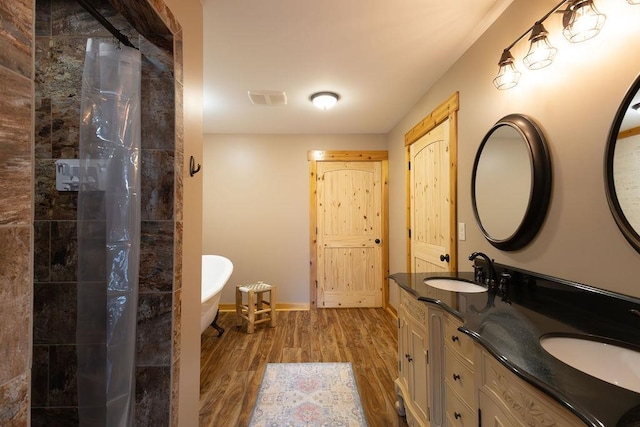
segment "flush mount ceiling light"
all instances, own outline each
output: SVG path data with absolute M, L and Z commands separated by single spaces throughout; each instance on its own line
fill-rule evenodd
M 319 108 L 323 110 L 327 110 L 333 107 L 337 102 L 340 98 L 338 94 L 333 92 L 323 91 L 324 92 L 319 92 L 312 94 L 309 98 L 314 105 Z
M 555 12 L 563 13 L 563 34 L 570 42 L 581 42 L 589 39 L 597 35 L 604 24 L 606 16 L 597 11 L 593 0 L 563 0 L 537 21 L 512 43 L 504 49 L 499 61 L 499 71 L 497 77 L 492 80 L 497 89 L 507 89 L 516 86 L 521 76 L 514 63 L 514 58 L 509 51 L 529 33 L 530 48 L 523 60 L 526 67 L 531 70 L 541 69 L 551 64 L 558 50 L 548 42 L 548 32 L 542 23 Z M 630 4 L 640 4 L 640 0 L 626 0 Z M 559 9 L 566 4 L 566 10 Z

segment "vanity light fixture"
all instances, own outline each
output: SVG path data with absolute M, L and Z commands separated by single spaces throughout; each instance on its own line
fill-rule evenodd
M 537 21 L 503 51 L 498 63 L 499 67 L 498 76 L 492 80 L 497 89 L 508 89 L 517 85 L 520 75 L 515 66 L 513 57 L 509 51 L 529 33 L 530 48 L 523 61 L 528 69 L 535 70 L 543 68 L 551 64 L 558 50 L 548 42 L 548 32 L 542 23 L 554 13 L 558 12 L 563 14 L 563 34 L 570 42 L 579 42 L 587 40 L 597 35 L 604 24 L 606 16 L 597 11 L 593 0 L 563 0 Z M 626 0 L 631 4 L 640 4 L 640 0 Z M 559 9 L 566 4 L 566 10 Z
M 318 108 L 323 110 L 327 110 L 331 108 L 336 104 L 340 97 L 337 93 L 326 91 L 319 92 L 312 94 L 309 98 L 314 105 Z
M 564 13 L 563 20 L 564 31 L 563 32 L 564 37 L 571 42 L 581 42 L 594 37 L 599 33 L 606 19 L 605 15 L 598 12 L 592 0 L 571 0 L 569 7 Z
M 499 89 L 508 89 L 516 86 L 520 78 L 521 74 L 515 67 L 514 63 L 514 59 L 509 49 L 505 49 L 502 54 L 499 63 L 500 68 L 498 74 L 493 81 L 494 85 Z
M 529 50 L 523 61 L 527 67 L 532 70 L 543 68 L 551 64 L 557 52 L 557 48 L 554 47 L 549 43 L 547 35 L 549 34 L 541 22 L 536 22 L 534 25 L 529 39 L 531 42 Z

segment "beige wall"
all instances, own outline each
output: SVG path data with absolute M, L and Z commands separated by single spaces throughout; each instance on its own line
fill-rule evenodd
M 555 62 L 545 69 L 526 72 L 521 63 L 516 64 L 523 73 L 520 84 L 511 90 L 497 91 L 492 84 L 501 51 L 536 20 L 558 3 L 554 0 L 535 1 L 516 0 L 483 36 L 416 105 L 388 136 L 390 155 L 391 250 L 390 271 L 403 271 L 405 266 L 404 217 L 404 172 L 402 168 L 404 133 L 455 91 L 460 91 L 458 221 L 467 223 L 467 240 L 459 243 L 459 264 L 461 271 L 470 266 L 466 257 L 475 250 L 484 251 L 499 262 L 625 294 L 640 297 L 637 273 L 640 269 L 640 257 L 625 240 L 615 224 L 606 201 L 603 177 L 604 154 L 608 132 L 621 99 L 640 71 L 640 6 L 631 6 L 623 1 L 598 1 L 597 6 L 609 17 L 599 37 L 580 44 L 570 44 L 561 37 L 559 16 L 552 16 L 545 24 L 550 33 L 550 40 L 559 50 Z M 509 113 L 524 113 L 535 119 L 545 132 L 551 153 L 553 168 L 552 198 L 547 217 L 537 238 L 526 247 L 516 252 L 503 252 L 496 249 L 484 239 L 475 223 L 471 203 L 471 171 L 475 154 L 485 134 L 497 120 Z M 528 48 L 526 40 L 511 51 L 516 58 L 522 58 Z
M 232 285 L 255 280 L 270 280 L 283 287 L 279 300 L 286 302 L 308 302 L 308 184 L 306 154 L 307 149 L 388 149 L 390 168 L 390 271 L 405 271 L 405 181 L 403 135 L 455 91 L 460 92 L 458 220 L 467 224 L 467 240 L 459 243 L 459 263 L 461 271 L 469 266 L 467 258 L 472 251 L 481 250 L 503 263 L 625 294 L 640 297 L 640 288 L 635 277 L 640 268 L 640 257 L 623 238 L 610 213 L 604 192 L 603 167 L 607 135 L 620 101 L 640 70 L 640 7 L 614 0 L 600 1 L 597 6 L 609 17 L 599 37 L 581 44 L 568 44 L 561 35 L 559 14 L 545 22 L 551 41 L 559 50 L 555 63 L 545 69 L 528 72 L 518 63 L 523 75 L 519 86 L 507 91 L 497 91 L 492 84 L 502 50 L 558 2 L 554 0 L 535 1 L 515 0 L 500 18 L 423 97 L 386 137 L 386 146 L 379 136 L 331 136 L 205 135 L 204 252 L 224 254 L 233 260 L 236 269 L 222 297 L 223 304 L 233 302 Z M 471 171 L 475 154 L 485 134 L 496 121 L 509 113 L 524 113 L 535 119 L 545 132 L 552 156 L 553 172 L 552 198 L 547 217 L 538 236 L 524 249 L 513 252 L 498 251 L 484 239 L 474 220 L 470 193 Z M 528 47 L 525 39 L 511 51 L 520 60 Z M 392 283 L 390 300 L 395 304 L 396 288 Z
M 306 154 L 310 150 L 386 150 L 384 135 L 205 135 L 204 154 L 204 253 L 226 255 L 234 264 L 234 271 L 222 294 L 221 303 L 234 303 L 234 285 L 262 280 L 278 286 L 278 302 L 309 305 L 309 167 Z
M 202 173 L 189 177 L 189 158 L 193 155 L 198 163 L 202 163 L 202 111 L 203 65 L 202 61 L 203 39 L 202 5 L 199 0 L 164 0 L 180 23 L 183 31 L 183 87 L 178 89 L 184 90 L 184 153 L 182 178 L 183 182 L 183 237 L 182 254 L 176 252 L 176 257 L 182 257 L 182 300 L 180 338 L 179 386 L 178 407 L 178 426 L 197 426 L 199 418 L 200 335 L 200 290 L 202 239 Z

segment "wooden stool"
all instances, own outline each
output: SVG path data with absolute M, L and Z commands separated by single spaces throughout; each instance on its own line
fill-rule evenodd
M 276 287 L 260 281 L 256 283 L 245 285 L 236 285 L 236 304 L 237 326 L 241 327 L 244 318 L 248 323 L 246 332 L 250 334 L 254 332 L 255 325 L 266 322 L 270 322 L 270 327 L 276 327 Z M 247 294 L 247 304 L 243 303 L 243 294 Z M 263 293 L 268 293 L 268 302 L 263 299 Z

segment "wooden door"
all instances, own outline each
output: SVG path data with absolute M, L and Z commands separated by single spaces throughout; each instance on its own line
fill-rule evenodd
M 317 307 L 381 307 L 383 303 L 383 285 L 386 274 L 386 244 L 385 181 L 383 176 L 386 171 L 385 161 L 359 159 L 353 162 L 349 156 L 347 160 L 329 160 L 317 162 L 315 166 L 315 227 L 313 239 L 315 258 L 311 263 L 315 268 L 315 288 Z
M 410 272 L 430 272 L 457 271 L 456 254 L 456 221 L 455 202 L 456 188 L 455 121 L 445 114 L 441 120 L 435 121 L 428 128 L 424 121 L 406 135 L 408 164 L 408 224 L 409 228 L 408 251 L 408 268 Z M 457 110 L 457 95 L 454 102 Z M 420 136 L 415 135 L 420 132 Z

